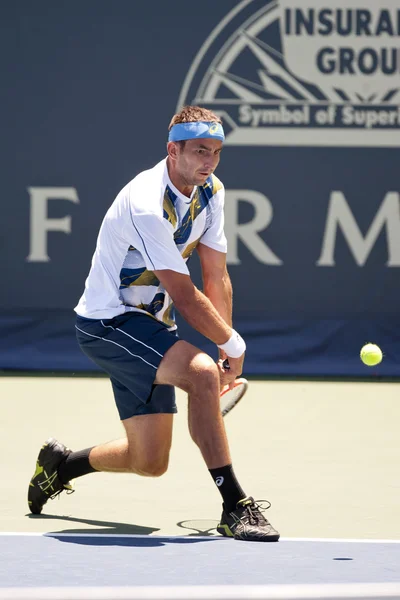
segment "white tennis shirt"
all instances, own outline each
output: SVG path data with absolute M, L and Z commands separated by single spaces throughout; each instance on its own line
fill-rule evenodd
M 213 175 L 209 177 L 204 185 L 195 187 L 190 198 L 180 193 L 170 180 L 165 159 L 151 169 L 141 172 L 120 191 L 104 218 L 98 235 L 96 249 L 92 259 L 91 269 L 85 283 L 85 290 L 74 310 L 79 316 L 94 319 L 108 319 L 129 311 L 138 311 L 148 313 L 172 329 L 176 329 L 173 304 L 169 295 L 154 274 L 154 270 L 170 270 L 189 275 L 186 263 L 199 242 L 221 252 L 227 252 L 227 244 L 224 232 L 224 188 L 219 179 Z

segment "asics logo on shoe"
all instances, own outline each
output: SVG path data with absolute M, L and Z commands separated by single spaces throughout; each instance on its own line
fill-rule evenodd
M 48 499 L 53 499 L 64 491 L 71 494 L 74 490 L 70 482 L 62 483 L 58 476 L 58 468 L 61 462 L 72 452 L 62 444 L 53 438 L 49 438 L 42 447 L 37 458 L 35 473 L 30 481 L 28 489 L 28 503 L 30 511 L 35 514 L 40 514 Z
M 56 472 L 43 481 L 39 481 L 37 482 L 41 490 L 46 493 L 49 488 L 53 491 L 53 484 L 57 478 L 57 472 Z M 44 470 L 44 473 L 47 477 L 47 474 Z
M 219 487 L 223 484 L 224 480 L 224 477 L 222 476 L 220 476 L 215 479 L 216 486 L 217 485 Z
M 263 515 L 261 511 L 269 508 L 270 504 L 267 500 L 267 506 L 260 505 L 251 497 L 247 497 L 242 499 L 238 502 L 235 510 L 228 513 L 223 509 L 221 520 L 217 528 L 218 533 L 227 537 L 233 537 L 237 540 L 255 541 L 262 542 L 275 542 L 279 540 L 280 535 Z

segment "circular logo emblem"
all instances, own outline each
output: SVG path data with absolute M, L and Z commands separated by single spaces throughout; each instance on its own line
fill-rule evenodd
M 213 123 L 209 128 L 209 134 L 213 135 L 217 133 L 219 129 L 219 124 L 217 123 Z

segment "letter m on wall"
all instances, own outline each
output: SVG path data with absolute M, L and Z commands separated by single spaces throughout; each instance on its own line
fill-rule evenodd
M 383 227 L 387 228 L 386 232 L 388 255 L 388 260 L 386 264 L 389 267 L 400 267 L 400 194 L 396 192 L 388 192 L 384 198 L 365 236 L 361 232 L 343 193 L 335 190 L 331 195 L 320 257 L 317 262 L 317 266 L 336 266 L 334 257 L 337 229 L 340 228 L 358 266 L 364 265 Z

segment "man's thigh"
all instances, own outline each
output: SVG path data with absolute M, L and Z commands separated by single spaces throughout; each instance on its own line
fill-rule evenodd
M 215 361 L 207 354 L 191 344 L 183 340 L 180 340 L 167 351 L 161 361 L 157 371 L 156 380 L 156 384 L 170 385 L 178 387 L 188 392 L 192 382 L 196 380 L 201 384 L 211 380 L 218 380 L 218 371 Z
M 163 414 L 173 414 L 177 412 L 175 393 L 174 387 L 170 385 L 159 385 L 151 384 L 146 402 L 134 392 L 135 388 L 136 378 L 129 375 L 128 387 L 111 376 L 111 381 L 116 405 L 121 421 L 125 422 L 125 420 L 135 416 Z M 140 386 L 144 386 L 143 380 Z
M 76 328 L 78 343 L 85 354 L 110 376 L 118 411 L 122 420 L 138 415 L 176 412 L 174 389 L 170 386 L 155 385 L 155 379 L 158 367 L 164 355 L 178 340 L 175 332 L 171 332 L 161 323 L 142 313 L 130 312 L 113 319 L 91 320 L 77 317 Z

